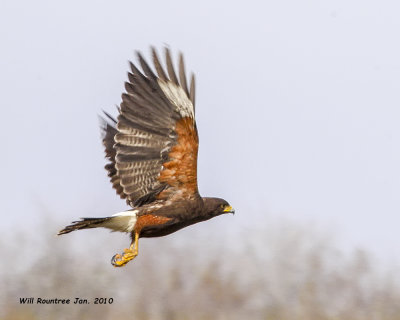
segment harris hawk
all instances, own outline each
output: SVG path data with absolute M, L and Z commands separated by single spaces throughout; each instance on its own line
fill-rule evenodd
M 198 135 L 195 118 L 195 81 L 193 73 L 189 85 L 186 78 L 183 57 L 180 53 L 178 74 L 176 74 L 169 49 L 165 48 L 166 71 L 163 67 L 156 51 L 152 47 L 152 57 L 155 73 L 138 51 L 137 55 L 142 71 L 130 62 L 131 71 L 128 75 L 129 81 L 125 83 L 126 93 L 122 93 L 122 102 L 118 110 L 119 114 L 116 120 L 105 112 L 107 120 L 102 119 L 103 142 L 108 163 L 105 167 L 113 187 L 121 198 L 126 200 L 131 209 L 111 216 L 98 218 L 82 218 L 61 230 L 58 235 L 64 234 L 77 230 L 102 227 L 117 231 L 129 233 L 131 237 L 131 246 L 120 254 L 114 255 L 111 262 L 114 267 L 124 266 L 138 255 L 138 240 L 142 237 L 158 237 L 166 235 L 193 224 L 227 213 L 234 213 L 233 208 L 224 200 L 219 198 L 201 197 L 198 191 L 197 176 Z

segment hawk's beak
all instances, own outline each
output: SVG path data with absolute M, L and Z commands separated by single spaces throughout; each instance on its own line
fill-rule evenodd
M 230 213 L 234 214 L 235 212 L 235 210 L 231 207 L 233 206 L 228 206 L 222 211 L 225 213 Z

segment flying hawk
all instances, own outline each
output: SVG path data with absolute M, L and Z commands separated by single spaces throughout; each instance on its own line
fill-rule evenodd
M 187 83 L 182 53 L 179 57 L 179 75 L 175 73 L 169 49 L 165 48 L 166 72 L 154 48 L 152 48 L 152 55 L 155 72 L 151 69 L 138 51 L 137 55 L 142 71 L 130 62 L 131 73 L 128 73 L 129 81 L 125 83 L 126 93 L 122 93 L 122 100 L 117 121 L 105 112 L 108 120 L 103 120 L 103 142 L 108 163 L 105 167 L 113 187 L 121 198 L 126 200 L 133 209 L 102 218 L 82 218 L 61 230 L 59 235 L 82 229 L 102 227 L 117 231 L 129 233 L 132 241 L 129 249 L 124 249 L 123 254 L 115 254 L 110 262 L 116 267 L 124 266 L 138 255 L 138 241 L 140 237 L 158 237 L 167 235 L 187 226 L 203 221 L 225 213 L 234 213 L 233 209 L 224 199 L 201 197 L 198 191 L 197 174 L 198 134 L 195 119 L 195 81 L 192 73 L 189 87 Z

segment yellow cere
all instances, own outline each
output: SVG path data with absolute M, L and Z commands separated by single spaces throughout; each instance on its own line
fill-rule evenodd
M 226 208 L 222 211 L 225 212 L 230 212 L 234 211 L 232 207 L 230 206 L 226 206 L 228 207 L 224 207 Z

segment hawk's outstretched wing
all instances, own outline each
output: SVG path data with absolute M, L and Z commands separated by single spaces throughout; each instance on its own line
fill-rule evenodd
M 195 110 L 194 106 L 195 92 L 194 76 L 192 74 L 189 90 L 186 79 L 182 54 L 179 58 L 179 75 L 176 75 L 169 50 L 165 49 L 166 57 L 167 73 L 163 68 L 155 50 L 152 48 L 153 61 L 157 76 L 151 69 L 139 53 L 137 53 L 143 73 L 134 64 L 130 64 L 132 73 L 128 73 L 129 81 L 125 83 L 126 92 L 122 96 L 122 102 L 119 109 L 119 115 L 116 121 L 107 115 L 113 123 L 105 122 L 104 129 L 105 134 L 103 140 L 107 157 L 110 161 L 106 166 L 114 188 L 121 197 L 126 199 L 131 206 L 140 206 L 158 199 L 163 200 L 174 198 L 187 199 L 198 197 L 197 180 L 197 166 L 198 138 L 195 120 Z

